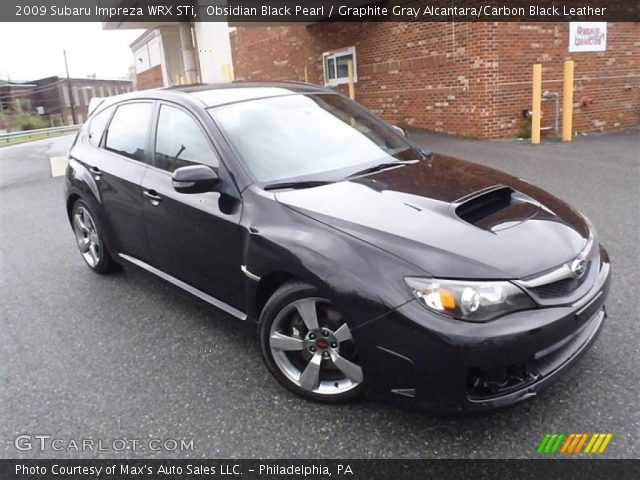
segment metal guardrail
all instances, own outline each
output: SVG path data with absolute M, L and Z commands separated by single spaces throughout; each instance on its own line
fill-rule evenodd
M 0 133 L 0 147 L 3 143 L 7 143 L 11 140 L 21 138 L 30 138 L 34 136 L 41 136 L 43 133 L 47 136 L 60 133 L 76 131 L 83 126 L 79 124 L 77 125 L 64 126 L 30 130 L 5 133 Z

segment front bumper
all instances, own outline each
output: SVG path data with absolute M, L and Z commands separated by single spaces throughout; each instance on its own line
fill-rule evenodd
M 411 301 L 376 321 L 364 325 L 353 332 L 358 345 L 370 395 L 445 412 L 467 412 L 500 408 L 534 397 L 586 352 L 595 341 L 603 326 L 606 315 L 604 304 L 609 289 L 611 274 L 610 264 L 606 260 L 601 265 L 596 281 L 584 297 L 571 305 L 538 309 L 514 313 L 487 323 L 470 323 L 449 319 L 430 312 L 416 301 Z

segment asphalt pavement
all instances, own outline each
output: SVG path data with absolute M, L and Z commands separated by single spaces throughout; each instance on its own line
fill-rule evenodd
M 470 458 L 536 457 L 536 447 L 546 432 L 609 432 L 614 435 L 603 457 L 638 458 L 640 433 L 639 291 L 640 279 L 640 139 L 637 131 L 580 137 L 570 144 L 548 141 L 536 148 L 523 141 L 478 141 L 414 132 L 410 138 L 434 151 L 475 161 L 510 172 L 569 201 L 592 219 L 612 257 L 614 280 L 608 304 L 609 319 L 596 345 L 564 377 L 532 401 L 507 410 L 480 416 L 444 418 L 368 401 L 342 406 L 324 406 L 297 398 L 280 387 L 263 366 L 254 337 L 220 313 L 155 278 L 131 268 L 106 276 L 95 275 L 83 264 L 66 217 L 62 195 L 63 177 L 52 178 L 48 159 L 65 153 L 72 137 L 59 137 L 0 149 L 0 458 L 262 457 L 413 458 L 465 457 Z M 77 451 L 68 446 L 86 439 L 103 440 L 108 446 L 123 438 L 193 440 L 193 450 Z M 15 439 L 19 434 L 46 435 L 62 440 L 63 451 L 33 449 L 16 450 Z

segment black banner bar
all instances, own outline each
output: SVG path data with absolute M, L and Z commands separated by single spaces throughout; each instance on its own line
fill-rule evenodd
M 181 21 L 212 22 L 229 21 L 232 25 L 257 22 L 281 24 L 290 22 L 307 23 L 323 21 L 358 22 L 367 21 L 384 22 L 388 21 L 461 22 L 479 21 L 502 22 L 528 21 L 545 22 L 588 21 L 610 21 L 633 22 L 640 20 L 640 2 L 632 0 L 409 0 L 368 1 L 364 0 L 120 0 L 3 0 L 0 4 L 0 22 L 176 22 Z
M 336 480 L 368 480 L 469 479 L 477 480 L 486 479 L 508 480 L 513 479 L 552 480 L 567 479 L 627 479 L 640 477 L 640 460 L 559 460 L 551 459 L 529 460 L 300 460 L 121 460 L 49 460 L 0 460 L 0 479 L 5 480 L 80 480 L 84 479 L 111 480 L 140 479 L 177 480 L 224 479 L 240 478 L 244 480 L 265 479 L 280 480 L 300 479 L 311 480 L 327 479 Z

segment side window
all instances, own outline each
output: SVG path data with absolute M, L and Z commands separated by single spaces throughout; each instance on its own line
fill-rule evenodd
M 216 168 L 220 165 L 216 154 L 211 147 L 203 131 L 192 117 L 183 111 L 166 105 L 161 105 L 158 121 L 155 151 L 155 163 L 156 167 L 172 172 L 178 168 L 195 164 L 207 165 Z
M 89 141 L 94 147 L 99 147 L 102 136 L 108 121 L 113 111 L 113 107 L 110 107 L 97 114 L 90 120 L 88 128 L 88 133 Z
M 122 155 L 142 162 L 146 161 L 147 132 L 152 108 L 152 103 L 132 103 L 118 106 L 107 130 L 105 145 L 106 149 Z

